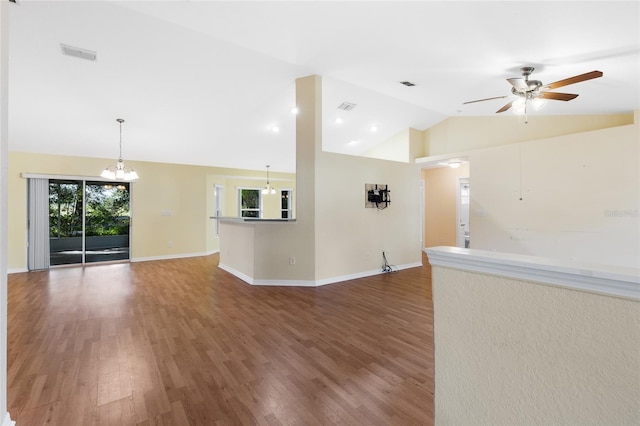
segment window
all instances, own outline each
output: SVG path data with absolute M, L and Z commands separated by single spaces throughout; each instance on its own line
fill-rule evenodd
M 293 191 L 289 189 L 280 191 L 281 197 L 281 219 L 288 219 L 292 218 Z
M 215 237 L 219 239 L 220 227 L 220 218 L 222 215 L 223 211 L 224 187 L 215 184 L 214 189 L 214 212 L 216 218 L 215 221 Z
M 262 217 L 261 210 L 261 189 L 238 188 L 239 210 L 239 214 L 241 217 L 258 218 Z

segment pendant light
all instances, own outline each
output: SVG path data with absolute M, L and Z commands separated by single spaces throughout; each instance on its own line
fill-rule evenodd
M 266 165 L 267 171 L 267 178 L 266 185 L 262 190 L 262 194 L 265 195 L 271 194 L 275 194 L 276 192 L 275 188 L 272 188 L 274 187 L 270 185 L 269 180 L 269 171 L 270 165 Z
M 116 166 L 109 166 L 102 171 L 101 177 L 112 180 L 116 179 L 119 180 L 132 181 L 138 179 L 138 175 L 133 169 L 125 167 L 124 163 L 122 159 L 122 124 L 126 120 L 119 118 L 116 121 L 119 123 L 120 131 L 119 158 Z

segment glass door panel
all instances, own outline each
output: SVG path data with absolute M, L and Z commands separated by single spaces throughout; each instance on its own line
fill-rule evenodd
M 59 265 L 79 263 L 83 263 L 83 196 L 83 181 L 49 180 L 49 227 L 50 265 Z
M 130 224 L 130 187 L 128 183 L 86 182 L 86 192 L 85 206 L 86 210 L 85 225 L 85 263 L 129 259 L 129 252 L 130 240 L 129 236 Z

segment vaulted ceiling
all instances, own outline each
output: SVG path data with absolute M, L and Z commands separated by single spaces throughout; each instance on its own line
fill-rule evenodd
M 506 78 L 520 77 L 520 66 L 535 66 L 533 77 L 547 83 L 594 70 L 604 71 L 604 77 L 565 87 L 558 91 L 580 94 L 571 102 L 551 101 L 538 114 L 607 114 L 626 113 L 640 109 L 640 2 L 600 2 L 370 1 L 284 1 L 24 1 L 10 5 L 9 150 L 112 158 L 118 154 L 118 118 L 123 118 L 123 154 L 126 159 L 243 168 L 263 170 L 266 163 L 276 171 L 295 171 L 295 116 L 290 112 L 295 102 L 294 79 L 315 73 L 323 77 L 323 145 L 325 150 L 358 155 L 408 127 L 425 129 L 449 117 L 491 115 L 512 98 Z M 98 60 L 90 61 L 61 54 L 60 43 L 96 52 Z M 507 98 L 465 105 L 465 101 L 498 96 Z M 358 105 L 351 112 L 337 109 L 344 101 Z M 402 81 L 414 82 L 414 87 L 403 86 Z

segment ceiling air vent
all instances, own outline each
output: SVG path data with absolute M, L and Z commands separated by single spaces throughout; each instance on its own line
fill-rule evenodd
M 352 103 L 346 102 L 344 102 L 338 106 L 338 109 L 346 111 L 350 111 L 354 109 L 357 105 Z
M 416 85 L 417 84 L 407 81 L 402 81 L 399 83 L 408 87 L 412 87 Z
M 9 0 L 9 1 L 18 5 L 20 4 L 20 1 L 18 0 Z
M 60 45 L 63 54 L 87 60 L 94 61 L 97 59 L 97 53 L 89 50 L 71 46 L 67 45 L 61 43 Z

